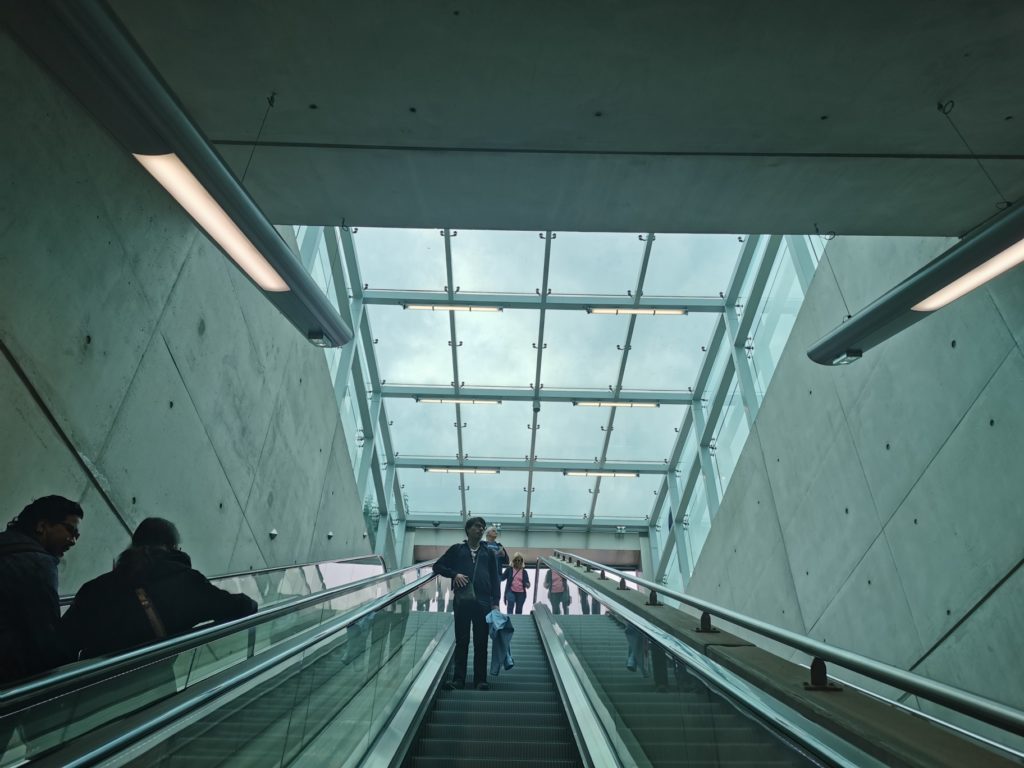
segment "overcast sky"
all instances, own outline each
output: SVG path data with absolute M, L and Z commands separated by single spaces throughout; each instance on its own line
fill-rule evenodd
M 527 387 L 534 380 L 539 312 L 508 309 L 499 313 L 458 313 L 456 319 L 460 379 L 465 385 Z M 629 322 L 628 317 L 589 315 L 582 311 L 548 311 L 541 381 L 547 387 L 607 388 L 615 383 Z M 448 313 L 375 306 L 368 309 L 381 376 L 389 383 L 449 385 L 453 381 Z M 638 317 L 623 382 L 624 388 L 685 390 L 693 384 L 717 316 L 697 312 L 686 316 Z M 544 243 L 537 232 L 461 231 L 451 239 L 454 284 L 463 291 L 533 293 L 542 286 Z M 636 234 L 559 233 L 552 243 L 549 287 L 554 294 L 598 293 L 622 296 L 635 289 L 645 245 Z M 446 283 L 444 239 L 438 230 L 359 228 L 354 237 L 363 281 L 372 289 L 444 290 Z M 715 296 L 726 289 L 742 245 L 735 235 L 670 235 L 656 236 L 644 286 L 644 295 Z M 530 447 L 531 403 L 507 401 L 501 405 L 462 406 L 464 450 L 472 457 L 526 458 Z M 601 454 L 610 409 L 543 403 L 536 453 L 538 457 L 592 461 Z M 391 399 L 386 402 L 395 450 L 404 455 L 440 456 L 456 460 L 455 406 Z M 618 409 L 608 453 L 609 460 L 661 461 L 668 457 L 685 410 L 680 405 L 652 409 Z M 495 476 L 466 476 L 468 506 L 476 515 L 518 517 L 525 508 L 527 473 L 505 472 Z M 594 480 L 535 472 L 532 514 L 582 517 L 590 510 Z M 660 481 L 657 475 L 603 480 L 596 517 L 639 517 L 649 513 Z M 414 513 L 459 514 L 459 476 L 401 470 L 400 477 Z

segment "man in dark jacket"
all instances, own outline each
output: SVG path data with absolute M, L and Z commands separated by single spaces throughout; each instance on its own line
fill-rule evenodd
M 500 587 L 497 560 L 493 551 L 480 543 L 486 524 L 482 517 L 471 517 L 465 523 L 466 540 L 462 543 L 451 546 L 433 566 L 433 571 L 441 576 L 451 578 L 454 595 L 455 646 L 453 679 L 445 688 L 465 688 L 470 627 L 473 631 L 474 659 L 474 687 L 479 690 L 488 690 L 487 678 L 488 629 L 486 618 L 488 611 L 499 609 Z
M 75 502 L 60 496 L 46 496 L 31 502 L 0 534 L 0 684 L 5 683 L 52 668 L 68 660 L 66 652 L 60 644 L 56 628 L 60 618 L 57 566 L 64 553 L 73 546 L 79 537 L 79 526 L 84 516 L 81 506 Z
M 83 658 L 112 653 L 186 632 L 198 624 L 209 621 L 225 621 L 253 614 L 257 609 L 256 602 L 244 594 L 233 594 L 215 587 L 199 572 L 192 568 L 189 556 L 179 549 L 180 537 L 172 522 L 159 518 L 148 518 L 140 523 L 132 538 L 132 545 L 119 556 L 114 570 L 83 585 L 62 620 L 61 629 L 68 645 Z

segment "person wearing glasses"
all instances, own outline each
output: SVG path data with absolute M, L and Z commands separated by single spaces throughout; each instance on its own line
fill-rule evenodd
M 27 505 L 0 536 L 0 685 L 53 668 L 68 660 L 68 653 L 61 643 L 57 629 L 60 618 L 58 583 L 58 564 L 64 555 L 78 540 L 84 513 L 79 504 L 61 496 L 52 495 L 40 498 Z
M 233 594 L 212 585 L 203 574 L 193 568 L 189 556 L 180 549 L 180 536 L 175 524 L 161 518 L 147 518 L 140 523 L 133 535 L 130 547 L 120 554 L 113 570 L 83 585 L 61 621 L 61 630 L 67 646 L 81 658 L 112 653 L 187 632 L 199 623 L 228 621 L 255 613 L 258 607 L 253 599 L 243 594 Z

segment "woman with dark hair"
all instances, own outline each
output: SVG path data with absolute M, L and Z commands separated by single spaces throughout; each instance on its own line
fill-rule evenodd
M 198 624 L 210 621 L 222 622 L 252 614 L 257 610 L 256 603 L 246 595 L 229 593 L 214 586 L 199 572 L 192 568 L 189 556 L 179 549 L 180 537 L 174 523 L 160 518 L 149 518 L 141 522 L 132 537 L 132 545 L 119 556 L 113 570 L 83 585 L 62 620 L 61 628 L 68 646 L 77 651 L 82 658 L 112 653 L 187 632 Z

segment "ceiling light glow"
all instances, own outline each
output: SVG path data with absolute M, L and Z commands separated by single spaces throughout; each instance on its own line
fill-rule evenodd
M 502 312 L 503 308 L 495 306 L 451 305 L 431 305 L 405 304 L 402 308 L 413 310 L 442 311 L 492 312 Z
M 175 154 L 153 155 L 134 155 L 136 159 L 174 198 L 207 233 L 253 280 L 262 290 L 269 292 L 289 292 L 289 287 L 280 276 L 223 209 Z
M 443 404 L 470 404 L 497 405 L 502 404 L 502 400 L 483 400 L 459 398 L 422 398 L 415 398 L 418 403 Z
M 498 474 L 501 470 L 494 468 L 441 467 L 425 467 L 425 471 L 429 473 L 460 474 L 472 474 L 489 475 Z
M 565 471 L 564 475 L 574 477 L 591 477 L 614 478 L 622 477 L 639 478 L 639 472 L 600 470 L 585 470 L 581 471 Z
M 912 307 L 913 311 L 924 312 L 935 311 L 970 292 L 1012 268 L 1024 262 L 1024 240 L 1021 240 L 980 265 Z
M 651 402 L 637 402 L 615 401 L 575 401 L 573 405 L 592 407 L 615 407 L 638 408 L 652 408 L 659 407 L 661 403 Z
M 632 308 L 590 308 L 586 310 L 588 314 L 609 315 L 673 315 L 678 316 L 687 314 L 687 310 L 681 309 Z

